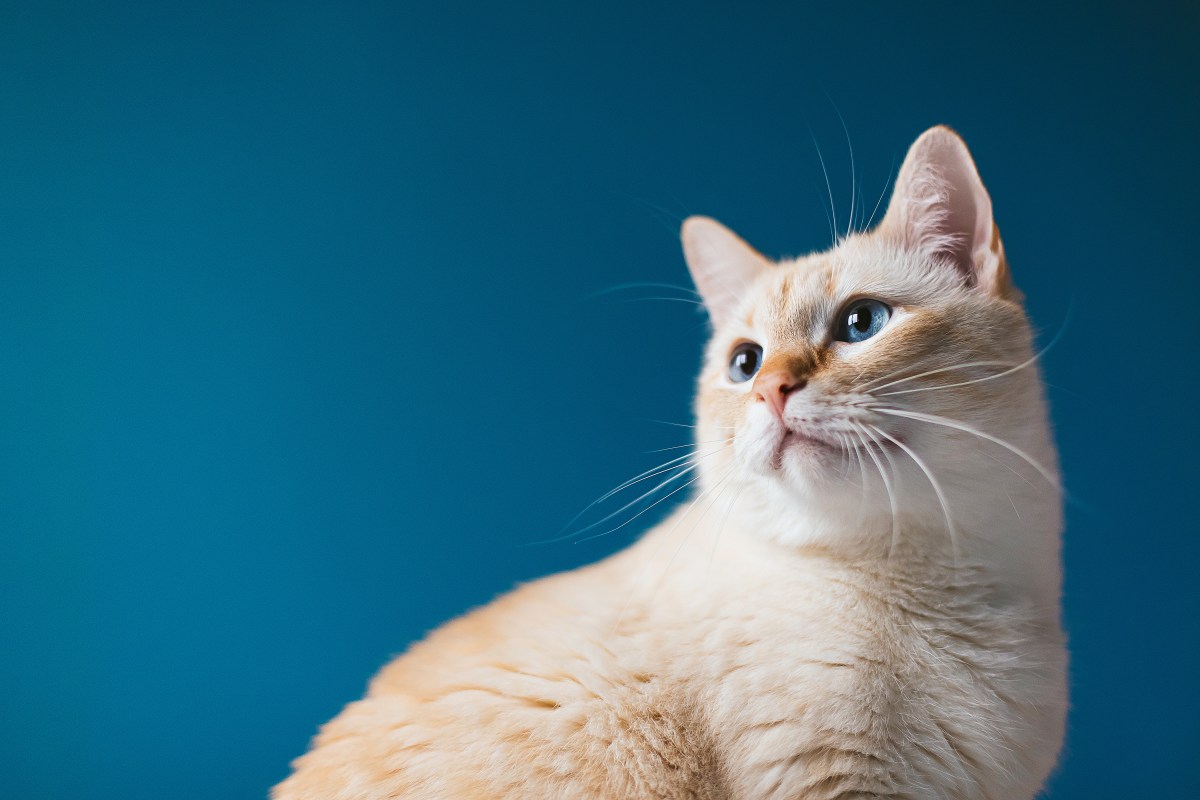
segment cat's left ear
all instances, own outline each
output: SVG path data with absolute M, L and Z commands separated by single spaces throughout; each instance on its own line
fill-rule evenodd
M 729 229 L 712 219 L 704 216 L 691 216 L 683 222 L 681 236 L 685 258 L 694 282 L 704 301 L 714 327 L 722 324 L 733 311 L 742 294 L 759 274 L 770 268 L 772 263 Z
M 936 126 L 923 133 L 911 147 L 900 170 L 887 213 L 879 227 L 879 233 L 904 247 L 941 262 L 947 262 L 959 271 L 967 282 L 990 294 L 1016 300 L 1020 295 L 1012 284 L 999 233 L 993 218 L 991 201 L 965 143 L 957 133 L 945 126 Z

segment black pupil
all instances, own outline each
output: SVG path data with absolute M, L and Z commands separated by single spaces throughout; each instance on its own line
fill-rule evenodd
M 738 352 L 735 358 L 735 363 L 739 370 L 743 375 L 750 376 L 755 372 L 757 365 L 757 353 L 749 349 L 745 349 Z
M 870 328 L 872 316 L 868 307 L 864 306 L 856 309 L 849 315 L 848 323 L 861 333 L 865 333 Z

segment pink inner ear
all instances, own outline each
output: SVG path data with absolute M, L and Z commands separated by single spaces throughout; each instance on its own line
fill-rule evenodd
M 940 254 L 946 257 L 973 283 L 977 282 L 980 250 L 990 244 L 992 223 L 990 200 L 964 147 L 958 141 L 941 145 L 946 150 L 937 161 L 945 194 L 944 206 L 945 210 L 941 225 L 944 231 L 945 243 Z
M 996 257 L 992 252 L 993 230 L 991 203 L 966 146 L 958 136 L 947 128 L 938 127 L 928 131 L 920 137 L 910 150 L 902 167 L 883 227 L 899 236 L 905 247 L 952 263 L 971 284 L 988 283 L 987 273 Z
M 769 262 L 733 232 L 714 220 L 699 215 L 685 219 L 681 232 L 684 254 L 694 282 L 702 296 L 714 325 L 720 325 L 732 312 L 743 294 L 761 272 L 769 268 Z

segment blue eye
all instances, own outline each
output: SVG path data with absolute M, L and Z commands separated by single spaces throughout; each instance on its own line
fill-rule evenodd
M 861 342 L 874 336 L 886 325 L 891 315 L 891 308 L 880 301 L 871 299 L 855 300 L 841 313 L 834 336 L 836 340 L 851 343 Z
M 729 365 L 728 375 L 733 382 L 738 383 L 747 381 L 756 374 L 761 364 L 762 356 L 762 347 L 752 342 L 742 342 L 735 347 L 731 354 Z

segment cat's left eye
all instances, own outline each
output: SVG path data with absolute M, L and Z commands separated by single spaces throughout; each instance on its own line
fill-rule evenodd
M 861 342 L 876 335 L 889 321 L 892 311 L 890 307 L 880 301 L 872 299 L 862 299 L 850 303 L 840 314 L 834 334 L 835 340 L 851 343 Z

